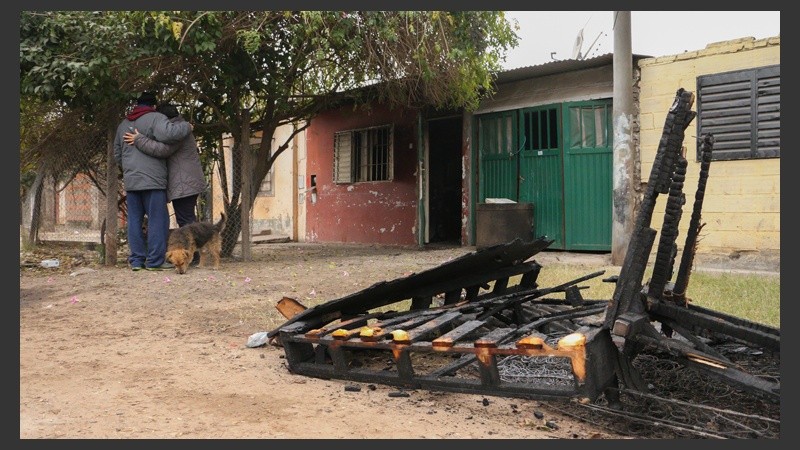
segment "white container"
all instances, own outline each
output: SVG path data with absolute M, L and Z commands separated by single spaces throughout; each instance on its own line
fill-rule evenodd
M 59 260 L 57 259 L 47 259 L 41 261 L 40 266 L 46 268 L 55 268 L 59 267 Z

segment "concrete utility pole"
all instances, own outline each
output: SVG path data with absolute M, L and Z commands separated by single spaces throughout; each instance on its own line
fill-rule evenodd
M 634 218 L 636 199 L 634 169 L 634 147 L 632 138 L 633 118 L 633 80 L 630 11 L 614 11 L 613 30 L 613 107 L 612 111 L 613 123 L 613 170 L 612 225 L 612 265 L 622 265 L 634 227 Z

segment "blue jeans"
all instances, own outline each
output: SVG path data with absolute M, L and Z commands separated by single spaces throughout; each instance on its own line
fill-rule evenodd
M 165 262 L 169 224 L 169 215 L 167 207 L 166 190 L 144 190 L 140 191 L 126 191 L 127 212 L 128 216 L 127 234 L 130 253 L 128 260 L 131 267 L 159 267 Z M 148 220 L 146 239 L 142 227 L 145 214 Z

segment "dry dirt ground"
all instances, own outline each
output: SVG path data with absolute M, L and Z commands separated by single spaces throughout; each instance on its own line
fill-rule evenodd
M 118 439 L 165 438 L 191 439 L 242 438 L 281 439 L 392 439 L 399 438 L 452 439 L 614 439 L 623 437 L 566 416 L 536 400 L 411 390 L 408 397 L 389 397 L 398 388 L 382 385 L 362 385 L 360 392 L 345 391 L 346 381 L 317 379 L 289 373 L 281 348 L 268 345 L 252 348 L 245 345 L 252 334 L 270 330 L 284 322 L 274 306 L 284 295 L 310 306 L 350 294 L 377 283 L 424 271 L 475 249 L 455 247 L 422 250 L 364 246 L 281 243 L 254 245 L 252 262 L 224 258 L 220 269 L 193 268 L 186 274 L 129 270 L 122 254 L 117 268 L 97 265 L 97 252 L 80 249 L 61 250 L 59 268 L 45 269 L 37 265 L 47 254 L 21 252 L 19 330 L 20 373 L 19 434 L 21 439 L 113 438 Z

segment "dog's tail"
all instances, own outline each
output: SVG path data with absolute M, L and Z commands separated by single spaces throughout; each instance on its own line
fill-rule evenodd
M 226 216 L 224 212 L 220 212 L 221 216 L 220 220 L 216 223 L 214 227 L 217 232 L 219 233 L 223 230 L 226 223 Z

